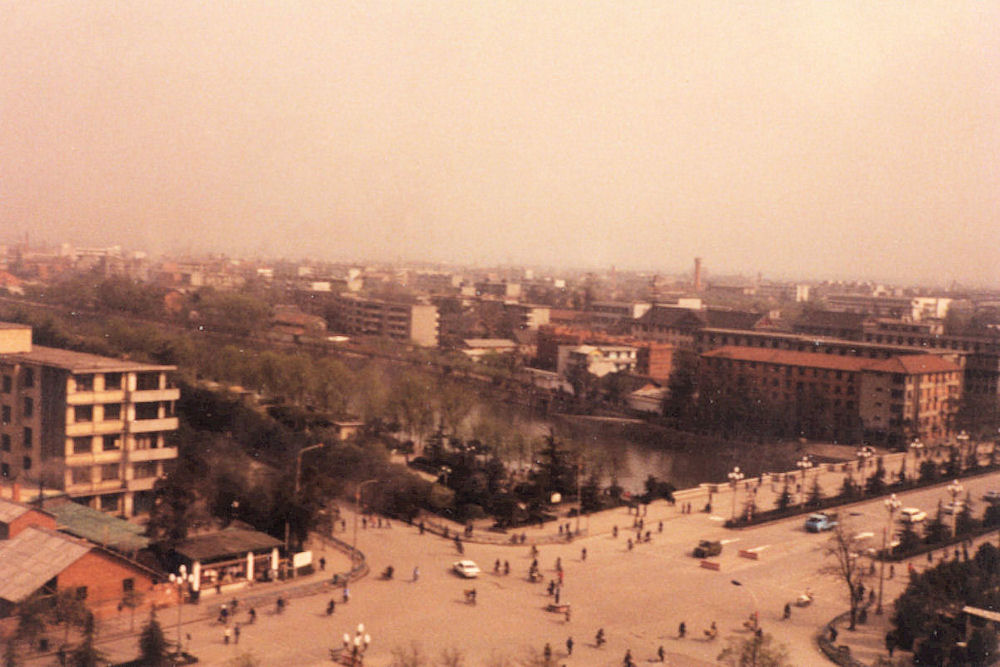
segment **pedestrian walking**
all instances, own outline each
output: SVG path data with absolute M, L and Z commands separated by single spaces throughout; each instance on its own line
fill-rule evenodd
M 235 624 L 234 631 L 234 640 L 235 644 L 238 644 L 240 639 L 241 629 L 239 624 Z
M 614 527 L 613 525 L 613 538 L 617 538 L 618 536 L 618 528 L 616 524 Z
M 256 613 L 255 608 L 251 607 L 248 612 L 249 616 L 249 621 L 252 625 L 255 622 L 256 618 Z
M 686 625 L 684 621 L 683 621 L 679 623 L 678 634 L 679 638 L 684 638 L 686 634 Z
M 561 557 L 557 557 L 555 569 L 561 573 L 562 569 Z
M 416 566 L 413 569 L 413 582 L 417 582 L 419 578 L 419 568 L 420 567 Z
M 571 619 L 571 608 L 567 605 L 565 613 L 565 623 L 569 623 Z
M 629 538 L 627 542 L 627 547 L 628 551 L 632 551 L 634 546 L 634 544 L 631 538 Z
M 425 525 L 423 521 L 421 521 L 418 525 L 419 535 L 423 535 L 425 531 Z
M 543 652 L 546 663 L 550 661 L 552 657 L 552 650 L 550 644 L 546 642 Z
M 326 615 L 331 616 L 335 611 L 335 600 L 331 598 L 328 603 L 326 610 Z
M 890 564 L 889 573 L 889 579 L 893 579 L 894 577 L 894 564 Z
M 554 595 L 555 600 L 555 604 L 559 605 L 560 599 L 560 588 L 556 587 Z
M 661 533 L 663 532 L 663 522 L 662 520 L 658 522 L 658 532 Z
M 501 570 L 501 563 L 499 559 L 496 559 L 494 566 L 494 573 L 499 574 Z
M 634 667 L 633 658 L 630 649 L 627 649 L 623 661 L 623 667 Z
M 563 584 L 564 578 L 564 573 L 561 569 L 558 573 L 558 582 L 560 586 Z
M 566 642 L 567 654 L 571 656 L 573 652 L 574 640 L 573 642 L 572 636 L 571 636 L 567 638 Z
M 504 575 L 509 575 L 510 571 L 509 561 L 505 560 L 504 563 Z
M 587 555 L 587 550 L 584 546 L 581 550 L 581 559 L 582 561 L 586 561 Z
M 345 584 L 342 595 L 343 604 L 344 603 L 346 604 L 348 601 L 349 603 L 350 595 L 349 589 L 345 582 Z
M 320 571 L 325 571 L 326 561 L 325 557 L 322 557 L 319 559 Z
M 224 644 L 227 645 L 230 643 L 231 633 L 231 629 L 227 626 L 224 630 Z
M 657 655 L 660 663 L 666 662 L 665 661 L 665 652 L 664 648 L 661 644 L 657 651 Z

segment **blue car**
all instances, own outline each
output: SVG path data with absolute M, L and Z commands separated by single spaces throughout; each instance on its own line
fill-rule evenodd
M 805 522 L 805 529 L 810 532 L 821 532 L 833 529 L 838 525 L 836 514 L 828 513 L 816 513 L 810 515 Z

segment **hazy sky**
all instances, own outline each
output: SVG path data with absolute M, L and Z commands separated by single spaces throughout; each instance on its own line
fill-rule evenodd
M 699 254 L 715 273 L 761 272 L 770 277 L 869 277 L 910 282 L 1000 284 L 1000 2 L 828 2 L 607 1 L 263 2 L 24 0 L 0 4 L 0 240 L 30 230 L 33 239 L 163 250 L 219 250 L 237 254 L 552 264 L 679 270 Z

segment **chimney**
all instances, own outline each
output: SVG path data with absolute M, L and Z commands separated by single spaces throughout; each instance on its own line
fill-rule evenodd
M 695 257 L 694 262 L 694 273 L 693 288 L 695 292 L 702 292 L 702 258 L 698 257 Z
M 20 497 L 20 491 L 21 491 L 19 482 L 14 482 L 12 486 L 12 500 L 15 502 L 20 502 L 21 498 Z

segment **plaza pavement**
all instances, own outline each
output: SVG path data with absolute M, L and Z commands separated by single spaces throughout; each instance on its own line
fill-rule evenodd
M 327 572 L 304 581 L 264 585 L 238 594 L 238 598 L 257 597 L 258 620 L 255 625 L 243 625 L 239 644 L 224 644 L 222 626 L 213 621 L 221 599 L 205 594 L 200 605 L 184 607 L 186 648 L 207 665 L 222 665 L 242 651 L 252 652 L 264 665 L 330 665 L 329 652 L 362 622 L 372 638 L 365 665 L 388 666 L 394 649 L 416 646 L 433 659 L 446 649 L 459 649 L 469 666 L 500 664 L 499 659 L 515 660 L 550 644 L 558 665 L 620 665 L 627 649 L 641 663 L 652 659 L 661 644 L 671 665 L 712 665 L 728 639 L 749 637 L 742 623 L 756 609 L 762 628 L 788 647 L 793 665 L 823 664 L 825 660 L 815 645 L 815 634 L 847 607 L 843 583 L 820 572 L 827 535 L 813 535 L 802 530 L 802 516 L 738 531 L 721 527 L 731 512 L 731 490 L 726 485 L 713 495 L 714 513 L 698 512 L 707 497 L 704 490 L 682 492 L 675 506 L 662 501 L 652 503 L 643 519 L 653 541 L 628 549 L 626 542 L 636 517 L 623 507 L 582 518 L 585 535 L 567 543 L 559 540 L 555 525 L 525 529 L 527 545 L 493 544 L 494 536 L 477 529 L 463 556 L 475 560 L 485 572 L 476 581 L 459 579 L 449 569 L 458 556 L 453 542 L 395 521 L 388 528 L 359 530 L 358 545 L 368 559 L 372 574 L 350 585 L 351 601 L 344 605 L 339 588 L 293 598 L 284 614 L 275 614 L 273 600 L 278 590 L 319 585 L 333 572 L 347 570 L 347 558 L 319 542 L 311 546 L 328 560 Z M 571 603 L 572 619 L 544 610 L 550 600 L 544 583 L 529 583 L 530 543 L 541 542 L 539 563 L 546 582 L 557 577 L 555 561 L 560 558 L 566 574 L 560 601 Z M 881 499 L 842 508 L 842 516 L 859 529 L 877 533 L 887 521 Z M 717 571 L 702 568 L 689 552 L 700 538 L 721 539 L 725 545 Z M 857 655 L 875 656 L 882 642 L 874 624 L 856 635 L 842 630 L 837 644 L 857 645 Z M 124 660 L 136 656 L 136 635 L 103 641 L 100 647 L 113 659 Z M 931 509 L 944 492 L 941 486 L 905 493 L 902 502 Z M 817 597 L 810 607 L 794 609 L 790 620 L 781 620 L 782 607 L 808 587 Z M 885 582 L 886 610 L 905 585 L 905 564 L 896 564 L 896 577 Z M 1000 474 L 963 481 L 975 498 L 1000 484 Z M 827 493 L 839 488 L 844 472 L 815 471 Z M 780 484 L 764 483 L 758 492 L 758 503 L 765 508 L 780 492 Z M 176 636 L 175 609 L 165 609 L 158 615 L 170 640 Z M 714 620 L 720 629 L 719 638 L 710 642 L 702 632 Z M 510 562 L 511 575 L 493 574 L 495 560 Z M 344 509 L 348 530 L 339 536 L 350 543 L 354 514 Z M 377 574 L 390 564 L 396 569 L 393 581 L 380 580 Z M 598 650 L 593 635 L 603 627 L 609 643 Z M 465 604 L 463 590 L 477 589 L 478 604 Z M 758 553 L 758 561 L 739 557 L 740 548 Z M 575 645 L 572 657 L 566 655 L 565 640 L 572 635 Z M 324 610 L 331 597 L 338 602 L 333 616 Z M 687 625 L 687 637 L 679 639 L 676 632 L 681 621 Z M 235 621 L 244 623 L 247 602 L 243 602 Z M 680 510 L 689 501 L 695 510 L 688 515 Z M 412 581 L 413 567 L 420 567 L 419 581 Z

